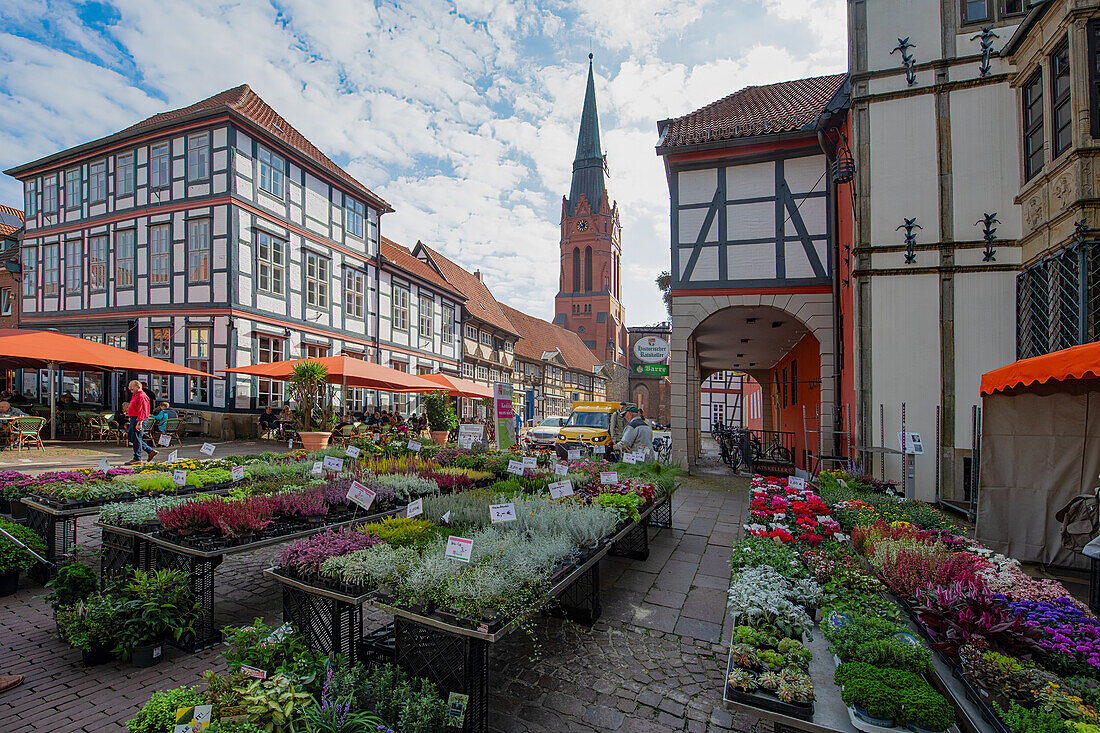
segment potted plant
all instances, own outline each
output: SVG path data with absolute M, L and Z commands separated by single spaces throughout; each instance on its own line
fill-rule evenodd
M 164 642 L 170 636 L 177 641 L 186 633 L 193 631 L 193 623 L 199 609 L 189 587 L 187 572 L 171 570 L 160 570 L 148 572 L 137 569 L 125 587 L 120 609 L 116 650 L 124 657 L 130 657 L 135 667 L 147 667 L 159 663 L 164 657 Z
M 327 447 L 333 425 L 331 406 L 325 405 L 324 393 L 328 383 L 328 372 L 324 365 L 315 361 L 305 360 L 296 364 L 288 381 L 297 404 L 296 417 L 300 437 L 306 451 L 322 450 Z
M 438 445 L 445 445 L 451 430 L 457 427 L 458 421 L 452 399 L 445 393 L 441 391 L 434 391 L 424 395 L 424 402 L 428 421 L 433 439 Z
M 80 562 L 72 562 L 58 568 L 58 575 L 45 585 L 51 588 L 51 593 L 46 597 L 55 611 L 63 607 L 81 603 L 97 590 L 98 584 L 98 579 L 91 567 Z
M 0 535 L 0 597 L 14 594 L 18 588 L 20 572 L 30 570 L 37 562 L 32 555 L 3 535 Z M 40 555 L 46 552 L 45 543 L 37 534 L 27 527 L 6 520 L 0 519 L 0 528 L 27 547 Z
M 57 614 L 58 628 L 62 639 L 81 650 L 83 662 L 86 667 L 110 661 L 114 657 L 113 649 L 115 645 L 114 634 L 119 620 L 120 600 L 115 597 L 94 593 L 81 602 L 59 607 Z

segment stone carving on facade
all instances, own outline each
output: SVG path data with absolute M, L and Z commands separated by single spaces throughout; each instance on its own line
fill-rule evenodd
M 1095 189 L 1095 183 L 1093 171 L 1092 160 L 1087 158 L 1082 161 L 1080 171 L 1080 187 L 1082 197 L 1087 198 L 1092 196 Z
M 1033 231 L 1039 227 L 1043 220 L 1043 208 L 1041 199 L 1038 195 L 1034 195 L 1026 204 L 1024 213 L 1025 221 L 1029 229 Z
M 1052 184 L 1051 190 L 1055 200 L 1055 207 L 1059 210 L 1064 210 L 1069 204 L 1071 199 L 1069 178 L 1069 174 L 1064 174 Z

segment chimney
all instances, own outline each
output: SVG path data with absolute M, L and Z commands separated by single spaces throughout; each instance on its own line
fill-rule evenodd
M 481 271 L 478 269 L 474 271 L 474 275 L 480 283 L 481 281 L 482 283 L 482 275 Z

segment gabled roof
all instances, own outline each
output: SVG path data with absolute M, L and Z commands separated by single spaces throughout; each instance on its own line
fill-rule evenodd
M 449 284 L 439 273 L 426 263 L 412 255 L 410 250 L 382 236 L 380 242 L 380 249 L 382 256 L 394 266 L 410 275 L 430 284 L 454 296 L 458 301 L 462 302 L 466 301 L 466 297 Z
M 829 108 L 830 102 L 845 84 L 847 74 L 835 74 L 760 86 L 750 86 L 684 116 L 658 122 L 658 130 L 662 136 L 657 150 L 683 147 L 731 139 L 812 129 L 820 115 Z
M 13 234 L 23 228 L 25 217 L 23 211 L 0 204 L 0 236 L 7 236 Z M 15 223 L 18 222 L 18 227 Z
M 362 196 L 384 211 L 392 211 L 392 207 L 332 161 L 253 91 L 248 84 L 242 84 L 185 107 L 156 114 L 116 133 L 6 171 L 8 175 L 16 177 L 22 172 L 57 162 L 69 157 L 149 132 L 220 114 L 229 114 L 262 129 L 265 134 L 279 140 L 292 150 L 306 158 L 349 188 L 350 192 Z
M 414 249 L 414 254 L 424 253 L 430 263 L 455 290 L 464 294 L 467 299 L 465 308 L 468 315 L 486 322 L 499 329 L 518 336 L 520 332 L 509 320 L 492 294 L 480 278 L 464 269 L 435 250 L 419 241 Z
M 563 362 L 570 368 L 591 373 L 600 363 L 576 333 L 562 328 L 549 322 L 524 313 L 504 304 L 500 305 L 509 319 L 519 330 L 521 337 L 514 348 L 517 356 L 534 360 L 545 360 L 547 352 L 557 351 L 561 356 Z

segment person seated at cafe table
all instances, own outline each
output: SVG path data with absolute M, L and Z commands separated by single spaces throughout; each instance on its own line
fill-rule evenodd
M 272 407 L 268 404 L 259 417 L 260 424 L 262 433 L 269 433 L 278 429 L 280 420 L 278 415 L 273 411 Z
M 13 406 L 7 401 L 0 401 L 0 418 L 15 417 L 19 417 L 26 416 L 24 412 L 18 408 Z
M 293 422 L 293 416 L 291 408 L 289 403 L 285 403 L 279 416 L 279 420 L 286 422 Z
M 165 401 L 161 401 L 158 406 L 158 411 L 150 416 L 154 420 L 153 428 L 153 432 L 158 434 L 163 432 L 166 421 L 170 419 L 178 418 L 178 413 L 170 407 L 169 403 Z M 153 439 L 155 440 L 158 436 L 154 434 Z

